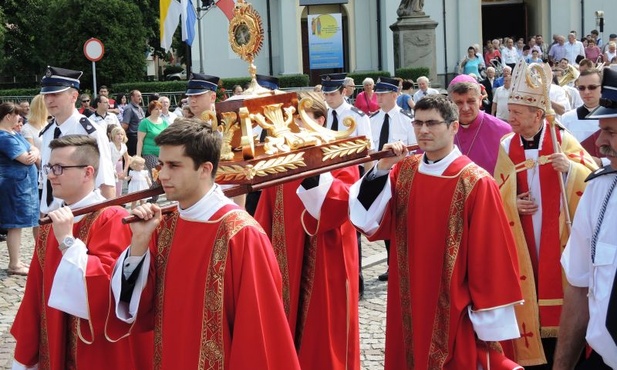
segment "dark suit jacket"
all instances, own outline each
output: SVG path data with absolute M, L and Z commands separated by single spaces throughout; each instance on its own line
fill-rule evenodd
M 488 78 L 486 78 L 481 81 L 481 84 L 485 87 L 488 97 L 488 104 L 483 103 L 484 109 L 484 111 L 488 113 L 489 115 L 491 112 L 492 103 L 493 97 L 493 87 Z

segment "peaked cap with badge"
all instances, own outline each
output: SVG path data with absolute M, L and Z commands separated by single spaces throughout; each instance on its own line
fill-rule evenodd
M 397 79 L 385 77 L 382 77 L 376 82 L 375 87 L 375 93 L 379 94 L 380 93 L 385 93 L 398 92 L 399 84 L 399 80 Z
M 82 76 L 83 72 L 79 71 L 56 67 L 48 66 L 45 75 L 41 81 L 41 88 L 40 92 L 42 95 L 62 92 L 72 88 L 79 90 L 80 84 L 79 78 Z
M 196 73 L 191 73 L 189 81 L 188 80 L 186 95 L 189 96 L 200 95 L 210 91 L 216 92 L 220 78 L 215 76 L 207 75 Z
M 330 74 L 326 74 L 319 76 L 321 77 L 322 91 L 325 93 L 330 93 L 336 91 L 342 87 L 345 79 L 347 75 L 346 73 L 334 73 Z

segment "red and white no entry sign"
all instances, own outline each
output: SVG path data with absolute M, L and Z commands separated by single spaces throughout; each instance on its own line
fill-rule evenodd
M 104 54 L 104 45 L 99 39 L 95 38 L 91 38 L 85 42 L 83 47 L 84 53 L 87 59 L 93 62 L 97 62 L 97 61 L 101 60 Z

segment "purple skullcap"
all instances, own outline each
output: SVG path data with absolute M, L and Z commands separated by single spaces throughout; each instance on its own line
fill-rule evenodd
M 463 74 L 461 74 L 457 76 L 450 82 L 449 87 L 451 87 L 459 83 L 468 82 L 472 83 L 479 84 L 477 80 L 473 77 L 469 75 Z

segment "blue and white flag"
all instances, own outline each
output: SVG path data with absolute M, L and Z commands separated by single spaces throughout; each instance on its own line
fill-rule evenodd
M 182 8 L 182 40 L 186 42 L 190 46 L 191 46 L 195 37 L 195 25 L 197 18 L 196 11 L 194 6 L 192 0 L 181 0 Z

